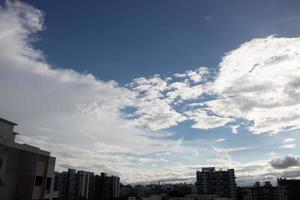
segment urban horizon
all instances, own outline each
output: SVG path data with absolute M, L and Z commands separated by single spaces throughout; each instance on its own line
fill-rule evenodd
M 77 0 L 51 1 L 29 0 L 0 0 L 0 115 L 3 125 L 0 140 L 0 179 L 9 185 L 10 190 L 26 181 L 37 182 L 31 189 L 43 196 L 44 191 L 40 187 L 50 191 L 54 177 L 53 166 L 58 173 L 68 169 L 78 169 L 97 173 L 104 172 L 120 177 L 123 183 L 138 184 L 154 183 L 158 181 L 196 183 L 195 172 L 205 167 L 214 167 L 218 169 L 234 169 L 237 185 L 242 186 L 251 186 L 256 182 L 270 181 L 275 186 L 278 178 L 300 180 L 300 29 L 298 25 L 300 18 L 300 1 L 294 0 L 238 1 L 200 0 L 153 0 L 149 1 L 135 0 L 93 0 L 87 1 Z M 107 185 L 116 184 L 115 180 L 99 178 L 97 184 L 107 181 Z M 28 180 L 20 175 L 28 171 Z M 7 176 L 6 170 L 13 174 L 14 178 Z M 17 164 L 23 162 L 29 164 L 24 166 Z M 90 175 L 83 175 L 88 181 Z

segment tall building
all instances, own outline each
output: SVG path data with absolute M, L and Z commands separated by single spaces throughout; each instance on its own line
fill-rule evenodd
M 97 175 L 95 177 L 95 200 L 109 200 L 118 199 L 120 195 L 120 178 L 116 176 L 107 176 L 107 174 L 105 173 L 101 173 L 101 176 Z
M 77 183 L 76 185 L 77 179 L 76 170 L 74 169 L 68 169 L 68 172 L 56 173 L 55 187 L 59 192 L 59 199 L 62 200 L 75 200 L 77 199 L 75 191 L 76 193 L 77 189 Z
M 279 186 L 275 187 L 269 182 L 267 180 L 262 187 L 259 182 L 255 183 L 252 187 L 242 187 L 238 188 L 238 200 L 287 200 L 287 192 L 286 187 Z M 299 195 L 298 198 L 296 199 L 299 199 Z
M 196 174 L 196 185 L 198 192 L 198 194 L 203 195 L 216 195 L 220 197 L 225 197 L 235 199 L 236 197 L 236 185 L 235 178 L 234 169 L 229 169 L 225 171 L 222 170 L 216 171 L 214 167 L 210 167 L 206 168 L 202 168 L 202 171 L 197 171 Z
M 82 170 L 77 172 L 77 199 L 80 200 L 93 200 L 94 198 L 94 173 L 90 172 L 82 171 Z
M 59 199 L 62 200 L 93 200 L 94 194 L 94 174 L 91 172 L 81 171 L 77 171 L 77 173 L 75 169 L 68 169 L 68 171 L 66 172 L 56 173 L 55 186 L 59 192 Z
M 288 200 L 298 200 L 300 197 L 300 180 L 292 179 L 284 179 L 280 178 L 276 180 L 278 181 L 277 182 L 278 186 L 286 187 L 288 196 Z
M 15 137 L 18 133 L 14 132 L 14 128 L 17 124 L 13 122 L 0 118 L 0 197 L 4 200 L 37 200 L 41 199 L 50 200 L 56 200 L 59 193 L 54 191 L 54 178 L 55 158 L 50 156 L 50 152 L 45 151 L 31 145 L 16 143 L 15 141 Z

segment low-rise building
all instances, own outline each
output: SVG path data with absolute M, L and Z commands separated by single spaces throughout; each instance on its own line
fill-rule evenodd
M 272 186 L 272 185 L 268 180 L 267 183 L 266 181 L 262 187 L 259 182 L 257 182 L 251 187 L 242 187 L 238 188 L 238 200 L 288 200 L 286 187 L 278 186 Z

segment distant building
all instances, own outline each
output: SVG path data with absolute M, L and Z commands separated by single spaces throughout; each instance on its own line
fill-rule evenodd
M 134 188 L 130 185 L 124 185 L 120 184 L 120 199 L 126 199 L 126 200 L 129 198 L 127 197 L 134 196 Z
M 300 180 L 292 179 L 284 179 L 280 178 L 276 180 L 278 181 L 277 182 L 278 186 L 286 187 L 288 196 L 288 200 L 299 200 L 300 198 Z
M 134 193 L 136 197 L 140 198 L 145 197 L 149 195 L 149 193 L 146 187 L 147 186 L 140 185 L 136 185 L 134 188 Z
M 56 173 L 55 186 L 55 187 L 59 192 L 59 200 L 93 200 L 94 198 L 94 174 L 91 172 L 81 171 L 77 171 L 77 173 L 75 169 L 68 169 L 68 171 L 66 172 Z
M 17 124 L 13 122 L 0 118 L 0 194 L 1 200 L 37 200 L 41 199 L 48 200 L 57 200 L 58 192 L 54 192 L 54 180 L 55 158 L 50 156 L 50 153 L 30 145 L 17 143 L 15 141 L 16 132 L 14 132 L 14 128 Z
M 184 197 L 174 197 L 169 199 L 172 200 L 231 200 L 230 198 L 220 197 L 219 197 L 215 195 L 187 195 Z
M 234 199 L 236 198 L 236 185 L 235 178 L 234 169 L 229 169 L 225 171 L 222 170 L 216 171 L 214 167 L 211 167 L 207 168 L 202 168 L 202 171 L 197 171 L 196 174 L 196 187 L 199 195 L 216 195 L 220 197 L 224 197 Z
M 107 174 L 105 173 L 101 173 L 101 176 L 97 175 L 95 177 L 95 200 L 109 200 L 118 199 L 120 196 L 120 178 L 116 176 L 107 176 Z
M 276 187 L 272 186 L 270 182 L 269 181 L 265 182 L 263 186 L 261 186 L 259 182 L 257 182 L 251 187 L 242 187 L 238 188 L 238 200 L 287 200 L 287 191 L 285 187 L 279 186 Z M 298 198 L 296 199 L 299 199 L 299 195 Z

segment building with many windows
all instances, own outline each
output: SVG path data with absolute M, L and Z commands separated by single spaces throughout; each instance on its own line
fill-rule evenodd
M 14 128 L 17 124 L 8 120 L 0 118 L 0 195 L 1 199 L 10 200 L 37 200 L 41 199 L 48 200 L 56 200 L 58 196 L 58 192 L 54 191 L 54 180 L 55 158 L 50 156 L 50 153 L 30 145 L 17 143 L 15 141 L 15 137 L 18 133 L 14 132 Z
M 218 170 L 218 171 L 213 167 L 210 167 L 206 168 L 202 168 L 202 171 L 197 171 L 196 174 L 196 186 L 198 194 L 203 195 L 216 195 L 220 197 L 224 197 L 234 199 L 236 198 L 236 185 L 235 178 L 234 169 L 229 169 L 225 171 L 223 170 Z
M 74 169 L 68 169 L 68 171 L 65 171 L 60 173 L 56 172 L 55 184 L 55 188 L 59 191 L 59 199 L 62 200 L 93 200 L 94 198 L 94 174 L 91 172 L 83 171 L 81 170 L 77 171 Z

